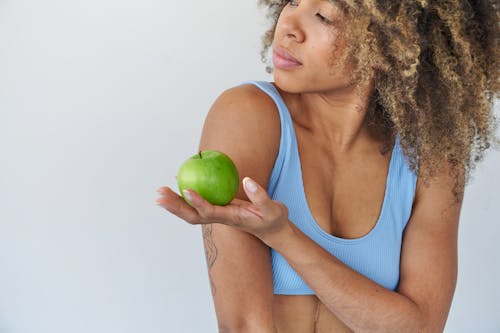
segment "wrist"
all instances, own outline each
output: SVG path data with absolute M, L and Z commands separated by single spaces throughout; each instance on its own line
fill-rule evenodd
M 279 249 L 283 247 L 286 243 L 296 235 L 295 230 L 296 227 L 294 225 L 290 220 L 287 220 L 287 223 L 278 231 L 274 233 L 267 235 L 261 240 L 265 243 L 270 247 L 274 249 Z

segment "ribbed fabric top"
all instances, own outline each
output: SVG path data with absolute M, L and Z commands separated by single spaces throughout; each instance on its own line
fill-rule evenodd
M 276 104 L 279 112 L 281 125 L 280 148 L 270 178 L 267 190 L 270 197 L 285 204 L 289 211 L 289 220 L 314 241 L 348 266 L 372 280 L 391 290 L 396 290 L 399 282 L 400 258 L 403 232 L 411 213 L 417 177 L 410 169 L 399 145 L 399 136 L 396 136 L 395 144 L 391 157 L 383 203 L 380 215 L 375 225 L 370 232 L 360 238 L 352 239 L 346 239 L 334 236 L 323 230 L 315 221 L 309 209 L 304 190 L 302 174 L 296 137 L 291 116 L 287 107 L 278 91 L 270 82 L 249 80 L 240 84 L 254 84 L 270 96 Z M 271 248 L 274 294 L 299 295 L 311 295 L 315 294 L 279 252 Z

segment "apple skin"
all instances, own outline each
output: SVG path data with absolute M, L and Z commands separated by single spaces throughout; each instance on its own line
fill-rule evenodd
M 182 163 L 178 171 L 177 177 L 177 181 L 180 193 L 186 202 L 189 203 L 184 196 L 183 190 L 187 189 L 191 189 L 195 191 L 207 201 L 214 205 L 224 206 L 231 202 L 238 192 L 239 184 L 239 177 L 237 169 L 231 158 L 222 152 L 215 150 L 206 150 L 192 156 Z

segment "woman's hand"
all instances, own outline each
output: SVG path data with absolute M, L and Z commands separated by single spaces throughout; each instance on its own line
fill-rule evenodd
M 290 222 L 288 219 L 288 209 L 286 205 L 269 197 L 266 190 L 248 177 L 243 178 L 244 191 L 251 202 L 235 198 L 228 205 L 224 206 L 213 205 L 208 202 L 201 196 L 193 190 L 187 190 L 183 192 L 190 204 L 187 204 L 183 198 L 168 187 L 161 187 L 156 191 L 163 196 L 157 200 L 157 204 L 163 207 L 169 211 L 192 225 L 199 224 L 204 224 L 219 223 L 235 227 L 252 234 L 259 238 L 266 243 L 272 238 L 285 231 L 289 231 Z

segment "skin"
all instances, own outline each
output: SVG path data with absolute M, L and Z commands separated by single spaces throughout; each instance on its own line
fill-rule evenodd
M 455 204 L 450 192 L 453 182 L 449 166 L 443 165 L 434 180 L 424 189 L 418 181 L 412 214 L 403 237 L 400 283 L 397 291 L 387 290 L 344 264 L 310 239 L 289 221 L 287 206 L 269 198 L 265 189 L 258 184 L 255 193 L 244 185 L 245 192 L 250 201 L 236 199 L 226 206 L 212 206 L 192 190 L 189 205 L 178 195 L 167 187 L 160 187 L 158 204 L 189 223 L 205 225 L 204 240 L 210 242 L 210 224 L 220 223 L 238 228 L 257 237 L 270 247 L 281 253 L 317 295 L 295 296 L 275 295 L 275 326 L 278 332 L 401 332 L 440 332 L 444 327 L 455 287 L 457 266 L 456 243 L 461 203 Z M 296 129 L 303 170 L 305 192 L 312 214 L 323 229 L 339 237 L 354 238 L 363 236 L 372 228 L 382 199 L 388 160 L 380 157 L 375 147 L 378 142 L 377 137 L 366 125 L 367 103 L 373 87 L 369 86 L 361 97 L 357 96 L 350 75 L 350 64 L 342 64 L 343 71 L 331 71 L 331 54 L 342 50 L 342 41 L 336 40 L 335 26 L 325 23 L 324 18 L 342 25 L 342 13 L 329 2 L 314 0 L 289 3 L 283 10 L 276 27 L 275 43 L 286 49 L 303 64 L 298 67 L 284 70 L 275 67 L 274 82 L 290 111 Z M 359 192 L 352 189 L 360 188 L 363 184 L 373 185 L 373 192 L 361 198 L 370 206 L 365 213 L 354 205 L 360 201 Z M 362 179 L 356 175 L 347 180 L 349 173 L 342 170 L 358 167 L 360 176 L 368 170 L 378 170 L 378 175 Z M 319 161 L 324 166 L 334 164 L 339 174 L 330 174 L 325 169 L 313 170 L 314 161 Z M 331 216 L 332 208 L 342 207 L 347 213 Z M 206 260 L 212 266 L 216 256 L 215 248 Z M 333 195 L 336 187 L 345 197 L 344 201 Z M 374 162 L 362 167 L 359 156 Z M 322 203 L 322 198 L 330 198 L 326 203 Z M 289 327 L 285 327 L 288 322 L 296 324 Z M 332 44 L 340 47 L 332 49 Z
M 343 64 L 342 71 L 332 71 L 330 62 L 333 54 L 342 52 L 344 43 L 337 30 L 344 24 L 344 17 L 340 9 L 327 1 L 301 1 L 300 5 L 295 2 L 290 2 L 283 10 L 278 20 L 275 31 L 274 44 L 286 50 L 303 64 L 299 67 L 285 70 L 275 67 L 274 75 L 275 85 L 288 95 L 288 104 L 290 111 L 301 110 L 293 115 L 296 123 L 307 130 L 312 137 L 335 149 L 332 153 L 347 154 L 352 154 L 357 152 L 369 142 L 373 141 L 366 126 L 367 103 L 373 88 L 373 82 L 361 97 L 356 96 L 355 87 L 350 76 L 351 64 Z

